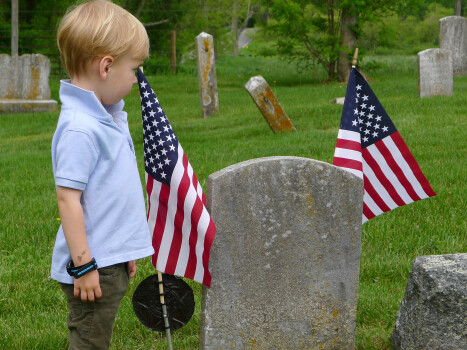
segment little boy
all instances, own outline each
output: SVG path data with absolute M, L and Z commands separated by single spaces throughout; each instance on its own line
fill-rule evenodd
M 154 254 L 146 219 L 144 199 L 132 141 L 128 128 L 127 115 L 122 109 L 124 105 L 122 98 L 127 95 L 136 81 L 135 72 L 149 54 L 149 41 L 143 25 L 132 15 L 120 7 L 106 0 L 94 0 L 70 9 L 58 26 L 57 41 L 63 63 L 71 79 L 61 81 L 60 96 L 62 108 L 52 143 L 52 159 L 58 205 L 62 224 L 58 231 L 52 258 L 51 277 L 59 282 L 67 298 L 69 309 L 68 321 L 70 349 L 109 349 L 112 333 L 113 323 L 121 301 L 128 287 L 129 280 L 136 272 L 135 260 Z

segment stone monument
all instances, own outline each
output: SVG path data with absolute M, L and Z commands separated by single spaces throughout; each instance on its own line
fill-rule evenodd
M 0 113 L 37 112 L 49 112 L 57 109 L 57 102 L 50 99 L 49 77 L 50 71 L 50 62 L 48 58 L 41 54 L 26 54 L 21 56 L 13 55 L 0 54 Z
M 199 87 L 201 106 L 201 110 L 203 118 L 208 117 L 218 112 L 219 107 L 218 98 L 217 82 L 215 64 L 215 58 L 213 40 L 213 36 L 202 31 L 196 38 L 195 43 L 197 55 L 197 63 Z
M 427 97 L 443 95 L 446 96 L 452 96 L 453 90 L 453 67 L 451 51 L 440 49 L 428 49 L 418 53 L 418 87 L 419 97 Z
M 296 131 L 296 130 L 266 81 L 262 76 L 256 76 L 251 78 L 245 85 L 245 87 L 270 127 L 273 132 L 276 133 L 284 131 Z
M 462 76 L 467 75 L 467 19 L 460 16 L 451 16 L 440 19 L 439 23 L 439 38 L 440 48 L 451 51 L 453 64 L 453 72 L 454 76 Z
M 397 313 L 395 326 L 392 337 L 395 350 L 441 349 L 446 350 L 454 350 L 467 349 L 467 253 L 459 254 L 417 257 L 414 261 L 403 300 Z
M 363 183 L 357 176 L 330 164 L 310 159 L 294 157 L 270 157 L 250 160 L 228 167 L 209 176 L 207 188 L 208 206 L 217 228 L 216 238 L 211 249 L 210 268 L 212 275 L 212 287 L 203 289 L 200 349 L 354 349 L 360 254 Z

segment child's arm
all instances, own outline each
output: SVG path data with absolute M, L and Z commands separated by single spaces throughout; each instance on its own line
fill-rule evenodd
M 82 191 L 65 187 L 57 186 L 57 198 L 61 221 L 66 241 L 71 254 L 72 259 L 75 266 L 79 266 L 91 262 L 92 256 L 88 246 L 85 228 L 83 212 L 80 200 Z M 93 270 L 80 278 L 74 280 L 74 296 L 77 298 L 81 297 L 83 302 L 90 301 L 91 303 L 102 296 L 99 281 L 99 274 L 97 270 Z

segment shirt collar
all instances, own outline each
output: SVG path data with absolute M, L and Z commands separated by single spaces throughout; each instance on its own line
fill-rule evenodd
M 60 95 L 60 99 L 63 105 L 75 108 L 82 111 L 87 114 L 103 121 L 112 122 L 112 114 L 123 110 L 124 102 L 123 100 L 113 105 L 103 105 L 96 96 L 93 91 L 86 90 L 72 84 L 71 84 L 70 80 L 61 80 Z

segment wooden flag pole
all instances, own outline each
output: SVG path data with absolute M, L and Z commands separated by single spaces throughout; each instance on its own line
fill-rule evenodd
M 354 69 L 357 65 L 358 59 L 358 48 L 356 48 L 354 54 L 352 61 L 352 66 Z
M 162 277 L 162 273 L 158 270 L 158 282 L 159 286 L 160 300 L 162 308 L 163 314 L 164 324 L 168 341 L 169 346 L 169 350 L 173 350 L 172 345 L 171 337 L 170 328 L 167 311 L 167 307 L 165 303 L 164 293 Z

